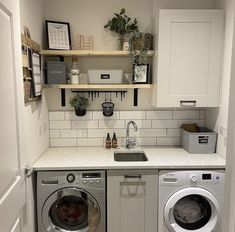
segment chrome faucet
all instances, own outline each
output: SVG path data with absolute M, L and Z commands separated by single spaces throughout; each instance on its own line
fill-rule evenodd
M 133 147 L 135 144 L 136 146 L 136 142 L 134 137 L 130 137 L 129 134 L 129 130 L 131 123 L 133 126 L 135 131 L 139 130 L 138 129 L 136 123 L 133 121 L 129 121 L 127 124 L 126 131 L 126 135 L 125 148 L 129 149 Z

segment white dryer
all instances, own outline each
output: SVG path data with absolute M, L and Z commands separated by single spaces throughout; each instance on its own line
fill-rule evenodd
M 158 232 L 222 232 L 222 215 L 224 188 L 224 176 L 225 178 L 224 170 L 190 170 L 178 171 L 167 170 L 159 172 L 159 217 Z

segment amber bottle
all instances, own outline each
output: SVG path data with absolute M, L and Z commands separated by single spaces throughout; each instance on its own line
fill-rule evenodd
M 117 148 L 118 145 L 117 142 L 116 134 L 114 132 L 112 140 L 112 148 Z
M 112 147 L 111 143 L 111 139 L 109 133 L 107 133 L 106 142 L 106 148 L 111 148 Z

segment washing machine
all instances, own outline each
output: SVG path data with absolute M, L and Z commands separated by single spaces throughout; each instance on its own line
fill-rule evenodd
M 167 170 L 159 172 L 159 217 L 158 232 L 222 232 L 222 214 L 224 190 L 224 181 L 225 175 L 224 170 L 186 170 L 178 171 Z
M 37 216 L 38 232 L 106 232 L 106 172 L 102 170 L 100 171 L 41 171 L 37 172 Z

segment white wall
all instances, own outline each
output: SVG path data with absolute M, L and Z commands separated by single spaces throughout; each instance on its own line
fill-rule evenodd
M 234 15 L 233 14 L 233 6 L 232 8 L 233 1 L 231 0 L 224 1 L 218 0 L 215 5 L 216 8 L 221 8 L 225 7 L 226 12 L 225 21 L 225 25 L 224 48 L 223 62 L 222 71 L 221 92 L 220 101 L 220 109 L 208 109 L 206 118 L 208 119 L 206 123 L 209 128 L 213 129 L 218 132 L 217 153 L 218 153 L 225 157 L 226 155 L 227 134 L 228 118 L 229 91 L 230 82 L 231 68 L 232 44 L 233 32 L 234 34 L 233 28 L 234 24 L 233 19 Z
M 27 151 L 26 152 L 26 164 L 30 165 L 47 149 L 49 145 L 48 126 L 48 113 L 47 104 L 43 93 L 42 101 L 38 102 L 30 103 L 25 106 L 24 112 L 25 118 L 24 117 L 26 127 L 24 131 L 26 140 Z M 30 30 L 32 39 L 42 44 L 43 40 L 43 5 L 43 1 L 33 0 L 20 0 L 20 4 L 21 26 L 23 33 L 23 26 L 26 25 Z M 32 183 L 31 178 L 26 179 L 27 197 L 27 204 L 24 209 L 24 225 L 25 223 L 24 231 L 29 232 L 33 232 L 35 227 L 34 214 L 34 201 L 32 189 Z
M 45 19 L 49 19 L 53 20 L 70 22 L 71 26 L 71 32 L 73 40 L 74 47 L 76 47 L 75 43 L 77 34 L 91 35 L 95 36 L 94 37 L 95 50 L 112 50 L 116 48 L 116 41 L 113 36 L 116 36 L 103 28 L 104 26 L 113 15 L 116 11 L 118 14 L 121 8 L 126 8 L 128 17 L 129 16 L 133 19 L 136 17 L 139 22 L 141 32 L 142 31 L 151 31 L 151 20 L 152 0 L 144 0 L 146 1 L 138 0 L 101 0 L 97 1 L 89 0 L 66 0 L 68 1 L 60 0 L 51 0 L 45 2 Z
M 47 104 L 43 94 L 42 101 L 32 103 L 25 105 L 25 120 L 27 121 L 28 127 L 26 131 L 29 140 L 28 144 L 28 161 L 27 159 L 28 164 L 32 164 L 45 150 L 48 146 L 48 115 Z M 31 38 L 41 44 L 42 44 L 43 40 L 43 9 L 44 11 L 43 5 L 43 1 L 31 0 L 20 0 L 20 8 L 22 31 L 23 33 L 23 26 L 26 25 L 30 30 Z

